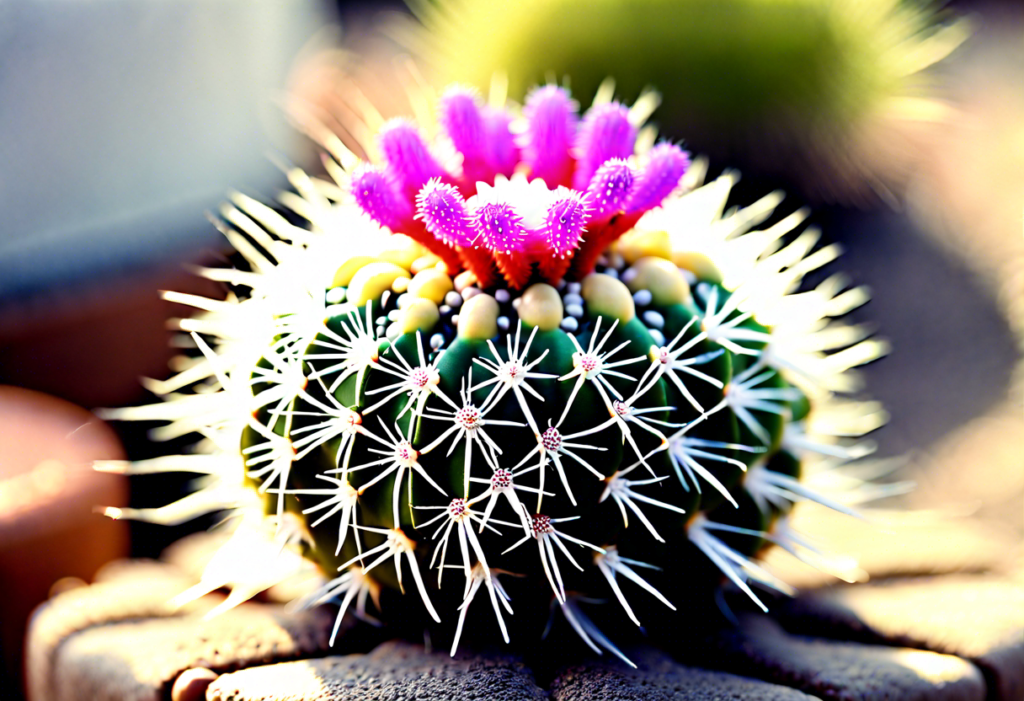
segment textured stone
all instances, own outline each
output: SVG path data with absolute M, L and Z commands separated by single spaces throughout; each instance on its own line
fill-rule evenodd
M 169 600 L 195 582 L 166 564 L 149 561 L 123 561 L 106 566 L 97 576 L 98 582 L 92 586 L 73 589 L 56 596 L 38 608 L 33 616 L 26 652 L 28 676 L 27 687 L 33 701 L 47 701 L 54 698 L 53 682 L 56 657 L 61 646 L 76 634 L 95 626 L 125 620 L 173 616 L 175 612 Z
M 365 627 L 328 649 L 327 640 L 336 610 L 331 606 L 296 615 L 277 605 L 254 602 L 207 622 L 200 616 L 223 598 L 212 594 L 177 616 L 167 602 L 192 583 L 199 570 L 187 563 L 206 549 L 198 539 L 190 556 L 184 547 L 172 558 L 180 567 L 145 561 L 115 563 L 100 572 L 97 583 L 58 595 L 38 611 L 30 637 L 32 701 L 67 701 L 80 698 L 165 701 L 173 697 L 172 686 L 193 668 L 206 667 L 201 686 L 219 675 L 206 690 L 209 700 L 279 699 L 548 698 L 564 701 L 588 699 L 735 698 L 801 699 L 810 696 L 841 699 L 979 699 L 987 698 L 1018 699 L 1024 664 L 1020 635 L 1022 616 L 1020 581 L 987 575 L 952 575 L 884 581 L 806 591 L 793 601 L 774 601 L 772 612 L 787 629 L 764 615 L 745 616 L 740 627 L 693 635 L 697 645 L 676 637 L 672 651 L 687 667 L 650 648 L 629 651 L 640 667 L 636 671 L 608 658 L 573 658 L 582 648 L 571 650 L 551 640 L 530 659 L 542 681 L 518 658 L 484 655 L 450 658 L 443 649 L 428 654 L 422 647 L 399 642 L 385 643 L 368 655 L 337 655 L 373 646 L 375 631 Z
M 629 701 L 634 700 L 655 701 L 725 701 L 757 698 L 762 701 L 808 701 L 813 698 L 795 689 L 730 674 L 680 665 L 664 653 L 652 649 L 630 650 L 628 656 L 638 666 L 635 670 L 617 660 L 596 662 L 573 666 L 563 670 L 557 675 L 550 689 L 554 701 Z
M 740 627 L 724 630 L 712 636 L 696 653 L 707 666 L 759 678 L 774 683 L 799 689 L 809 694 L 831 699 L 883 699 L 953 701 L 982 701 L 987 695 L 982 673 L 970 663 L 957 657 L 927 651 L 800 637 L 787 634 L 776 622 L 765 616 L 747 615 L 740 618 Z
M 494 656 L 460 656 L 453 659 L 443 651 L 426 652 L 422 646 L 399 642 L 387 642 L 366 655 L 338 656 L 253 668 L 219 677 L 207 690 L 207 701 L 307 700 L 312 701 L 394 701 L 411 698 L 438 700 L 500 699 L 504 701 L 544 700 L 548 696 L 536 685 L 532 673 L 522 663 L 510 658 Z
M 788 629 L 804 633 L 871 643 L 895 644 L 961 656 L 974 662 L 985 675 L 990 691 L 990 697 L 1009 700 L 1024 699 L 1024 589 L 1019 582 L 991 576 L 955 575 L 936 578 L 913 578 L 875 582 L 854 586 L 837 586 L 807 593 L 786 603 L 775 611 Z
M 167 698 L 172 683 L 185 669 L 203 667 L 219 672 L 320 654 L 326 648 L 333 619 L 332 610 L 326 607 L 302 613 L 287 613 L 282 607 L 274 605 L 245 604 L 209 620 L 204 620 L 197 614 L 173 618 L 123 622 L 97 626 L 71 636 L 58 648 L 51 681 L 54 701 L 71 701 L 78 698 L 158 701 Z

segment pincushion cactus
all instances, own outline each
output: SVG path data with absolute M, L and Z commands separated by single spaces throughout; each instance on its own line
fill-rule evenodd
M 818 248 L 815 230 L 793 233 L 807 214 L 801 210 L 757 231 L 781 199 L 774 193 L 746 208 L 725 208 L 734 174 L 701 186 L 703 164 L 643 126 L 649 100 L 630 107 L 607 100 L 582 114 L 565 89 L 549 85 L 533 91 L 522 110 L 485 104 L 473 90 L 450 87 L 437 103 L 439 134 L 430 140 L 434 125 L 394 119 L 362 145 L 373 161 L 363 164 L 335 138 L 325 138 L 327 181 L 290 171 L 296 192 L 282 195 L 286 215 L 239 194 L 216 221 L 240 255 L 238 267 L 201 269 L 200 274 L 231 287 L 224 301 L 166 293 L 203 311 L 179 322 L 196 347 L 175 377 L 148 386 L 166 402 L 107 412 L 109 418 L 168 421 L 153 437 L 200 436 L 193 453 L 133 464 L 105 463 L 100 468 L 131 472 L 182 470 L 204 474 L 198 490 L 177 503 L 153 510 L 109 510 L 110 515 L 174 523 L 208 510 L 235 509 L 243 522 L 184 601 L 228 584 L 232 606 L 293 572 L 299 551 L 330 580 L 306 602 L 340 601 L 339 622 L 349 609 L 366 620 L 411 620 L 449 635 L 453 654 L 467 628 L 488 628 L 478 595 L 487 599 L 504 640 L 558 609 L 588 646 L 622 655 L 579 606 L 586 596 L 611 597 L 633 623 L 682 608 L 680 581 L 734 585 L 764 609 L 754 585 L 786 589 L 755 561 L 773 543 L 824 568 L 841 569 L 785 525 L 792 504 L 808 498 L 849 513 L 860 481 L 833 468 L 871 451 L 859 437 L 885 420 L 877 404 L 842 398 L 859 387 L 850 369 L 885 352 L 863 329 L 836 319 L 866 300 L 865 292 L 834 276 L 800 292 L 802 278 L 838 255 L 834 245 Z M 822 467 L 841 494 L 831 497 L 806 480 Z M 283 552 L 261 539 L 255 522 L 270 523 Z

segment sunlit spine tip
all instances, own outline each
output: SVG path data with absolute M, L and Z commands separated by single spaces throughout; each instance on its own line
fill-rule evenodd
M 130 464 L 126 461 L 114 460 L 99 460 L 92 463 L 92 470 L 99 472 L 124 475 L 128 473 Z

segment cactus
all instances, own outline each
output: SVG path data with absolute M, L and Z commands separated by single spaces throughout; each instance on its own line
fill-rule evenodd
M 136 472 L 176 469 L 205 473 L 201 490 L 163 509 L 109 512 L 114 516 L 174 523 L 201 511 L 234 508 L 244 522 L 186 600 L 226 584 L 234 587 L 227 607 L 285 576 L 300 553 L 330 581 L 307 602 L 340 601 L 339 623 L 348 610 L 369 620 L 371 603 L 382 620 L 432 626 L 456 648 L 466 631 L 493 628 L 481 611 L 489 606 L 502 636 L 543 626 L 550 603 L 590 647 L 623 656 L 582 610 L 583 596 L 608 597 L 632 624 L 683 608 L 684 583 L 732 584 L 765 609 L 758 587 L 785 588 L 756 562 L 762 550 L 775 544 L 825 568 L 831 564 L 786 525 L 793 503 L 810 499 L 851 514 L 850 500 L 813 487 L 815 455 L 832 468 L 871 451 L 861 436 L 885 420 L 877 404 L 844 398 L 859 387 L 850 369 L 885 352 L 863 329 L 835 319 L 867 299 L 837 276 L 799 293 L 802 277 L 837 256 L 811 229 L 793 233 L 807 213 L 799 211 L 757 231 L 781 199 L 775 192 L 749 207 L 725 209 L 733 174 L 701 186 L 703 166 L 675 144 L 654 142 L 642 124 L 645 105 L 596 104 L 580 118 L 567 90 L 549 85 L 532 93 L 521 113 L 486 105 L 474 91 L 452 87 L 437 104 L 442 138 L 427 140 L 424 126 L 402 119 L 386 123 L 366 151 L 380 154 L 376 164 L 361 163 L 335 139 L 326 141 L 331 182 L 290 171 L 296 192 L 282 196 L 288 216 L 240 194 L 222 209 L 218 225 L 243 258 L 238 267 L 199 271 L 233 289 L 225 301 L 166 293 L 204 311 L 179 323 L 196 347 L 178 376 L 148 386 L 167 402 L 107 412 L 108 418 L 168 421 L 158 439 L 196 432 L 201 438 L 192 454 L 131 465 L 104 462 L 102 469 Z M 290 548 L 280 555 L 256 548 L 245 527 L 261 516 Z

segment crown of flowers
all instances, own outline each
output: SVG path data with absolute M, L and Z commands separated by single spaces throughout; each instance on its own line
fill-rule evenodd
M 566 276 L 580 278 L 592 271 L 600 253 L 675 190 L 690 164 L 689 154 L 673 143 L 659 143 L 640 156 L 636 152 L 640 117 L 618 101 L 596 103 L 579 119 L 577 103 L 560 86 L 548 85 L 531 92 L 518 125 L 509 111 L 485 105 L 475 90 L 457 86 L 448 89 L 439 101 L 439 122 L 444 136 L 458 155 L 446 168 L 414 122 L 399 118 L 386 123 L 376 139 L 382 162 L 360 166 L 351 177 L 351 192 L 357 205 L 377 223 L 410 236 L 444 261 L 450 274 L 469 269 L 483 288 L 491 287 L 502 277 L 513 289 L 521 289 L 534 277 L 554 284 Z
M 630 108 L 604 97 L 582 116 L 564 88 L 548 85 L 532 92 L 520 114 L 485 104 L 472 89 L 449 88 L 438 103 L 440 136 L 426 138 L 432 119 L 380 121 L 375 141 L 361 138 L 362 162 L 326 130 L 319 133 L 332 183 L 292 169 L 287 175 L 298 193 L 281 193 L 282 204 L 309 224 L 297 227 L 275 210 L 237 193 L 216 222 L 247 266 L 202 269 L 200 275 L 238 287 L 225 301 L 168 292 L 166 298 L 202 309 L 196 318 L 179 320 L 198 352 L 174 378 L 146 384 L 164 403 L 103 412 L 107 418 L 168 421 L 153 438 L 201 435 L 192 453 L 130 464 L 101 464 L 99 469 L 132 473 L 183 470 L 205 473 L 200 491 L 156 509 L 108 509 L 110 516 L 173 524 L 211 510 L 230 509 L 241 517 L 236 531 L 179 604 L 226 585 L 232 590 L 218 612 L 303 569 L 297 552 L 275 546 L 276 557 L 258 548 L 270 525 L 277 543 L 298 544 L 334 577 L 304 603 L 342 599 L 334 632 L 351 604 L 363 619 L 367 597 L 381 610 L 382 563 L 393 559 L 399 592 L 404 568 L 411 572 L 427 614 L 441 622 L 419 568 L 437 568 L 440 593 L 448 543 L 457 537 L 465 578 L 452 645 L 454 655 L 472 598 L 485 585 L 506 643 L 510 640 L 501 610 L 511 613 L 497 561 L 533 539 L 541 561 L 525 568 L 546 578 L 564 616 L 586 645 L 624 657 L 577 607 L 582 596 L 567 588 L 556 551 L 591 583 L 601 576 L 634 624 L 640 621 L 615 579 L 620 573 L 674 611 L 669 599 L 631 567 L 661 568 L 629 558 L 638 539 L 600 531 L 599 504 L 618 506 L 624 530 L 634 514 L 649 538 L 678 549 L 661 564 L 674 568 L 695 547 L 758 606 L 766 608 L 749 585 L 788 590 L 755 562 L 764 539 L 827 571 L 848 572 L 786 530 L 785 515 L 795 501 L 812 500 L 848 514 L 851 509 L 799 480 L 817 458 L 852 462 L 871 451 L 867 442 L 851 443 L 885 419 L 877 405 L 832 397 L 857 388 L 849 369 L 882 355 L 885 346 L 837 318 L 866 301 L 867 294 L 836 277 L 800 293 L 801 278 L 837 256 L 834 245 L 816 249 L 819 234 L 811 228 L 783 242 L 807 215 L 802 210 L 756 232 L 781 199 L 775 192 L 747 207 L 726 211 L 732 173 L 699 188 L 704 166 L 671 143 L 654 144 L 653 130 L 641 125 L 657 100 L 647 93 Z M 604 451 L 602 433 L 622 438 L 622 457 L 589 461 L 583 450 Z M 522 529 L 523 537 L 498 554 L 494 525 Z M 566 473 L 570 460 L 605 484 L 600 491 Z M 578 563 L 561 541 L 590 549 L 593 566 Z M 739 534 L 755 539 L 739 552 L 715 534 Z M 497 503 L 506 501 L 516 522 L 493 516 Z M 868 490 L 868 498 L 898 492 L 900 484 Z M 537 496 L 535 513 L 523 503 L 517 490 Z M 435 526 L 432 551 L 417 529 Z M 841 488 L 856 493 L 865 482 L 851 477 Z M 430 488 L 412 501 L 413 480 Z M 419 524 L 415 512 L 438 512 Z M 664 530 L 653 511 L 673 521 Z M 541 512 L 543 496 L 559 502 Z M 465 457 L 448 460 L 462 443 Z

